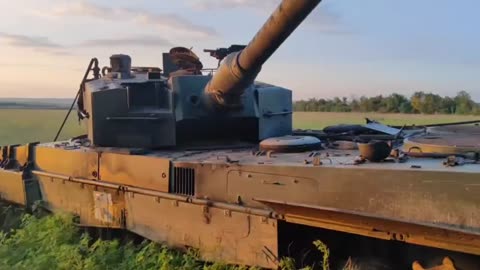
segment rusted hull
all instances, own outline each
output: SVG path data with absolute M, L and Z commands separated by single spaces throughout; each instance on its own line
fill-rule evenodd
M 447 226 L 407 222 L 397 219 L 386 219 L 382 217 L 373 216 L 358 212 L 348 212 L 337 209 L 325 208 L 302 204 L 292 204 L 280 201 L 266 200 L 258 199 L 262 202 L 270 206 L 284 216 L 285 220 L 288 222 L 322 228 L 386 240 L 398 241 L 425 246 L 466 253 L 480 255 L 480 234 L 474 233 L 470 231 L 458 229 L 453 229 Z
M 25 189 L 24 180 L 22 176 L 22 172 L 14 172 L 6 170 L 0 170 L 0 199 L 16 204 L 22 205 L 26 205 L 26 193 Z
M 88 227 L 123 228 L 149 239 L 179 248 L 186 248 L 191 247 L 199 250 L 202 257 L 207 260 L 218 260 L 228 263 L 254 265 L 272 269 L 278 263 L 277 220 L 271 217 L 270 211 L 254 210 L 226 204 L 211 204 L 203 200 L 192 201 L 182 196 L 177 196 L 158 191 L 130 188 L 113 183 L 71 177 L 38 171 L 32 171 L 39 182 L 44 201 L 47 208 L 55 212 L 70 212 L 76 214 L 80 219 L 80 224 Z
M 38 180 L 40 189 L 45 207 L 54 212 L 69 212 L 78 216 L 80 224 L 85 226 L 115 228 L 123 228 L 124 220 L 124 212 L 125 206 L 123 192 L 103 187 L 70 181 L 58 177 L 41 175 L 36 174 L 36 179 Z
M 198 205 L 166 199 L 160 199 L 145 195 L 130 193 L 126 196 L 127 216 L 127 229 L 152 240 L 166 243 L 175 247 L 193 247 L 199 250 L 202 256 L 206 259 L 238 264 L 255 265 L 268 268 L 276 267 L 277 259 L 277 223 L 275 219 L 213 207 Z
M 35 165 L 0 169 L 0 191 L 4 199 L 23 205 L 30 204 L 35 193 L 39 191 L 44 205 L 54 212 L 70 212 L 78 216 L 81 224 L 85 226 L 126 229 L 152 240 L 180 248 L 195 247 L 204 259 L 239 264 L 255 265 L 267 268 L 275 268 L 279 259 L 279 235 L 278 222 L 294 223 L 381 239 L 398 241 L 471 254 L 480 255 L 480 231 L 478 173 L 460 172 L 373 170 L 369 168 L 333 168 L 317 166 L 277 166 L 261 164 L 237 164 L 220 161 L 213 163 L 179 160 L 169 156 L 137 155 L 89 150 L 78 151 L 39 145 L 23 157 L 27 163 Z M 37 189 L 32 188 L 32 183 L 36 184 Z

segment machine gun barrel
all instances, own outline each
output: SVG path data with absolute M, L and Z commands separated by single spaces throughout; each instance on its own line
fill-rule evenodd
M 241 107 L 240 97 L 248 86 L 251 85 L 260 71 L 262 66 L 277 49 L 322 0 L 283 0 L 277 8 L 251 41 L 246 48 L 239 52 L 233 53 L 226 57 L 216 73 L 209 82 L 205 89 L 209 102 L 216 106 L 229 109 Z

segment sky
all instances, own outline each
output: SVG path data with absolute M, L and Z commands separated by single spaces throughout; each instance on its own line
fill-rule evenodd
M 470 0 L 449 1 L 445 0 L 323 0 L 263 67 L 258 80 L 281 86 L 292 90 L 295 99 L 369 96 L 397 92 L 409 96 L 415 91 L 424 91 L 444 95 L 454 95 L 461 90 L 467 90 L 475 100 L 480 101 L 480 1 Z M 172 1 L 136 0 L 97 0 L 93 1 L 43 0 L 0 0 L 2 7 L 0 13 L 0 97 L 73 97 L 90 59 L 97 56 L 102 66 L 109 65 L 109 55 L 120 53 L 130 54 L 134 66 L 162 66 L 162 53 L 175 46 L 191 47 L 201 59 L 205 67 L 215 67 L 217 62 L 202 50 L 208 48 L 227 47 L 232 44 L 247 44 L 278 4 L 280 0 L 178 0 Z

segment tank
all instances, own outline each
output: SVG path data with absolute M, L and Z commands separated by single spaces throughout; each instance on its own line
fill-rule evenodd
M 303 265 L 315 262 L 321 254 L 311 251 L 313 240 L 321 240 L 330 248 L 332 269 L 340 268 L 351 259 L 370 269 L 478 269 L 480 250 L 480 191 L 479 138 L 475 128 L 462 128 L 462 134 L 448 132 L 450 125 L 404 128 L 392 127 L 369 121 L 364 125 L 342 125 L 321 130 L 292 130 L 292 90 L 255 80 L 262 66 L 318 4 L 320 0 L 283 0 L 248 45 L 238 45 L 206 51 L 219 60 L 220 66 L 212 70 L 204 69 L 199 57 L 188 48 L 177 47 L 163 54 L 163 67 L 136 67 L 134 58 L 123 54 L 112 55 L 110 66 L 100 68 L 98 59 L 91 59 L 76 98 L 79 118 L 87 124 L 87 134 L 63 141 L 2 146 L 0 168 L 0 193 L 3 200 L 30 207 L 36 202 L 52 212 L 70 212 L 78 217 L 80 225 L 108 230 L 115 229 L 129 231 L 151 240 L 176 248 L 197 250 L 203 260 L 277 269 L 282 258 L 287 256 L 298 258 L 297 263 Z

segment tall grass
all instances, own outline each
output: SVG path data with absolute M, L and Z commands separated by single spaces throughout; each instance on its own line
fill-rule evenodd
M 136 244 L 122 240 L 110 240 L 94 239 L 80 229 L 74 222 L 74 217 L 69 214 L 60 214 L 50 215 L 39 212 L 32 214 L 24 213 L 22 209 L 4 205 L 0 215 L 0 221 L 2 228 L 0 235 L 0 269 L 37 270 L 63 269 L 67 270 L 94 270 L 113 269 L 117 270 L 130 269 L 153 269 L 168 270 L 172 269 L 195 270 L 238 270 L 257 269 L 244 266 L 237 266 L 220 263 L 206 263 L 201 261 L 194 250 L 185 253 L 170 249 L 163 245 L 145 240 L 140 244 Z M 329 252 L 327 247 L 320 241 L 315 241 L 315 245 L 324 255 L 322 265 L 324 270 L 329 270 L 328 260 Z M 280 263 L 280 269 L 285 270 L 295 270 L 295 260 L 289 258 L 284 258 Z
M 153 242 L 145 241 L 140 244 L 134 244 L 130 242 L 125 243 L 120 240 L 109 240 L 93 239 L 87 234 L 82 234 L 69 214 L 59 214 L 40 217 L 28 214 L 24 214 L 17 229 L 0 233 L 0 269 L 66 269 L 78 270 L 89 269 L 160 269 L 164 270 L 171 269 L 195 269 L 216 270 L 243 269 L 241 267 L 218 264 L 208 265 L 198 260 L 194 252 L 182 253 Z

